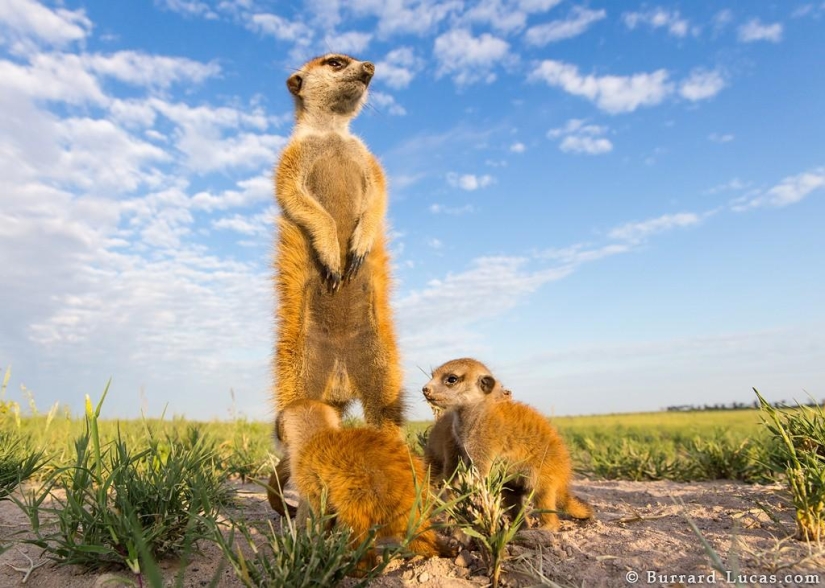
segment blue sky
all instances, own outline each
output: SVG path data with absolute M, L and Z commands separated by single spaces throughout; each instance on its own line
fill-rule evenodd
M 0 367 L 12 366 L 11 398 L 21 400 L 20 385 L 32 392 L 42 410 L 57 401 L 79 411 L 85 393 L 97 396 L 111 375 L 108 416 L 171 413 L 200 419 L 229 416 L 233 389 L 237 411 L 253 418 L 270 418 L 269 359 L 273 342 L 271 274 L 274 204 L 270 171 L 292 128 L 292 104 L 284 80 L 309 57 L 332 50 L 372 60 L 377 68 L 368 106 L 352 126 L 381 159 L 388 173 L 397 330 L 402 347 L 412 418 L 429 417 L 419 391 L 430 368 L 459 355 L 480 357 L 519 398 L 551 415 L 654 410 L 672 404 L 752 401 L 752 385 L 774 400 L 825 396 L 825 263 L 825 2 L 586 2 L 563 0 L 308 0 L 304 2 L 165 0 L 137 2 L 4 0 L 0 11 Z

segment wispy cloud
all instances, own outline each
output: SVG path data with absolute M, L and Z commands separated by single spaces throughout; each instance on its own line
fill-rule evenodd
M 645 25 L 655 29 L 662 28 L 666 28 L 670 35 L 681 38 L 686 36 L 691 28 L 688 20 L 682 17 L 678 10 L 670 10 L 662 7 L 658 7 L 642 12 L 630 12 L 622 14 L 622 19 L 626 26 L 631 30 L 641 25 Z
M 407 114 L 406 109 L 395 100 L 394 96 L 384 92 L 376 91 L 369 92 L 369 103 L 374 105 L 378 108 L 385 111 L 391 115 L 398 116 L 403 116 Z
M 608 131 L 607 127 L 588 124 L 582 119 L 570 119 L 563 127 L 552 129 L 547 133 L 548 138 L 555 139 L 561 138 L 559 149 L 564 152 L 596 155 L 610 152 L 613 148 L 612 142 L 604 136 Z
M 606 10 L 592 10 L 578 6 L 572 9 L 570 15 L 565 19 L 551 21 L 547 23 L 530 27 L 525 34 L 525 40 L 529 45 L 542 46 L 581 35 L 592 25 L 606 17 Z
M 469 214 L 475 212 L 475 208 L 473 205 L 469 204 L 462 206 L 457 206 L 453 207 L 440 204 L 432 204 L 428 209 L 431 213 L 436 214 L 459 215 Z
M 474 191 L 478 189 L 487 187 L 493 184 L 495 180 L 493 176 L 489 175 L 461 174 L 451 172 L 447 174 L 447 181 L 449 185 L 467 191 Z
M 778 43 L 782 40 L 783 32 L 783 25 L 779 23 L 763 24 L 757 17 L 738 27 L 738 40 L 743 43 L 749 43 L 763 41 Z
M 693 102 L 709 99 L 713 97 L 721 91 L 726 85 L 725 79 L 720 71 L 716 70 L 707 70 L 699 68 L 693 70 L 688 77 L 681 82 L 679 86 L 679 94 L 684 98 Z
M 825 167 L 821 167 L 795 175 L 786 177 L 777 184 L 769 189 L 744 196 L 733 201 L 731 208 L 735 211 L 739 212 L 754 208 L 767 207 L 779 208 L 800 202 L 810 194 L 821 189 L 825 186 Z
M 719 143 L 727 143 L 733 141 L 736 137 L 731 133 L 715 133 L 715 132 L 708 135 L 708 139 L 712 142 Z
M 702 217 L 694 213 L 677 213 L 675 214 L 667 214 L 654 218 L 643 221 L 626 223 L 615 228 L 609 231 L 608 236 L 612 238 L 627 241 L 631 243 L 637 243 L 643 241 L 650 236 L 671 230 L 675 228 L 687 227 L 701 223 Z

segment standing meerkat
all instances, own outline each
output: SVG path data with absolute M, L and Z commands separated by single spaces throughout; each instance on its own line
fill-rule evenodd
M 296 122 L 290 141 L 283 151 L 276 171 L 276 198 L 282 213 L 278 220 L 278 238 L 275 265 L 275 283 L 278 301 L 274 374 L 275 406 L 279 411 L 297 399 L 322 400 L 342 413 L 354 399 L 360 400 L 367 423 L 378 426 L 403 424 L 402 374 L 390 306 L 390 272 L 384 225 L 387 202 L 385 178 L 380 164 L 361 140 L 349 132 L 349 125 L 366 100 L 367 88 L 374 73 L 374 64 L 339 54 L 328 54 L 309 61 L 287 79 L 287 86 L 294 99 Z M 270 479 L 270 488 L 278 489 L 288 481 L 289 464 L 281 463 Z M 272 507 L 283 514 L 283 504 L 278 490 L 267 493 Z
M 432 478 L 437 481 L 450 478 L 455 471 L 462 456 L 453 433 L 453 422 L 452 413 L 447 414 L 443 412 L 459 405 L 486 402 L 508 401 L 511 397 L 511 392 L 503 388 L 483 363 L 471 358 L 461 358 L 446 363 L 433 370 L 430 381 L 422 388 L 422 392 L 436 415 L 436 422 L 430 430 L 424 450 L 425 463 L 429 466 Z
M 416 535 L 409 545 L 411 552 L 429 557 L 443 553 L 423 505 L 427 501 L 419 494 L 427 492 L 426 480 L 423 466 L 392 427 L 342 429 L 337 411 L 324 403 L 311 400 L 296 400 L 280 411 L 276 423 L 276 435 L 288 450 L 291 475 L 301 499 L 298 515 L 299 521 L 308 516 L 308 508 L 318 514 L 322 505 L 322 491 L 327 493 L 327 506 L 337 522 L 352 529 L 352 542 L 357 545 L 374 526 L 379 526 L 376 539 L 402 539 L 407 532 L 411 513 L 418 517 Z

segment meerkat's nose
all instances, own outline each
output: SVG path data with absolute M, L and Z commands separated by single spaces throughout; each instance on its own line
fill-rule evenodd
M 425 397 L 428 398 L 430 397 L 430 393 L 431 391 L 429 386 L 427 385 L 425 385 L 422 389 L 422 391 Z
M 375 72 L 375 66 L 370 62 L 362 62 L 362 69 L 361 78 L 366 84 L 370 81 L 373 76 Z

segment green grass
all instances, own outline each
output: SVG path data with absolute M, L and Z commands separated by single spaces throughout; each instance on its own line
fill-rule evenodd
M 768 404 L 760 394 L 755 390 L 761 404 L 763 419 L 768 429 L 778 443 L 778 450 L 773 453 L 773 463 L 776 468 L 784 471 L 786 481 L 791 492 L 796 512 L 797 534 L 799 539 L 820 542 L 825 539 L 825 413 L 821 406 L 811 407 L 803 406 L 792 409 L 777 409 Z

